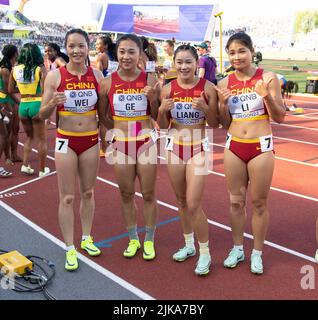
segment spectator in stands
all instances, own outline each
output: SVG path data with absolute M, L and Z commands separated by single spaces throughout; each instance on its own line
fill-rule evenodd
M 204 42 L 202 42 L 202 43 L 196 46 L 198 51 L 199 56 L 198 73 L 199 78 L 203 78 L 208 80 L 215 84 L 216 85 L 217 84 L 216 75 L 216 68 L 217 64 L 215 58 L 209 56 L 208 51 L 208 44 Z

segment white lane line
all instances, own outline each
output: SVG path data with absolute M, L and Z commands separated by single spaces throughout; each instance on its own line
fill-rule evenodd
M 56 173 L 56 171 L 54 171 L 50 173 L 44 177 L 38 177 L 27 181 L 18 185 L 16 185 L 7 189 L 6 189 L 2 191 L 0 191 L 0 194 L 2 194 L 13 190 L 14 189 L 27 185 L 44 178 L 52 175 Z
M 318 106 L 318 101 L 316 102 L 317 101 L 312 101 L 300 100 L 299 98 L 299 100 L 291 98 L 289 99 L 285 99 L 286 104 L 287 103 L 291 101 L 292 101 L 304 104 L 314 104 Z
M 270 187 L 270 189 L 276 191 L 286 194 L 294 196 L 300 198 L 312 201 L 318 202 L 318 198 L 308 196 L 298 193 L 297 193 L 290 191 L 274 187 Z M 225 177 L 225 174 L 214 171 L 209 170 L 208 172 L 212 174 L 220 176 Z
M 154 300 L 156 299 L 144 292 L 113 273 L 105 268 L 102 267 L 98 264 L 92 261 L 83 255 L 78 251 L 78 258 L 84 262 L 92 268 L 118 284 L 125 289 L 131 292 L 142 299 L 147 300 Z M 65 244 L 60 240 L 25 217 L 17 211 L 6 204 L 0 200 L 0 206 L 1 206 L 10 213 L 38 232 L 45 237 L 50 240 L 58 246 L 65 250 Z
M 285 252 L 303 259 L 313 262 L 315 262 L 314 258 L 301 253 L 291 249 L 285 247 L 266 240 L 264 243 L 269 246 L 281 251 Z M 232 231 L 230 227 L 212 220 L 208 219 L 208 223 L 215 226 L 228 231 Z M 157 203 L 163 206 L 178 212 L 178 208 L 165 202 L 161 201 L 157 201 Z M 109 180 L 99 177 L 98 176 L 98 180 L 105 183 L 117 188 L 119 188 L 119 186 L 115 183 Z M 243 233 L 246 238 L 253 239 L 252 235 L 247 233 Z M 318 199 L 307 197 L 304 196 L 305 199 L 317 201 L 318 203 Z M 135 194 L 139 197 L 143 197 L 140 193 L 136 192 Z M 292 194 L 298 196 L 300 195 L 298 194 L 291 193 L 289 192 L 284 192 L 287 193 Z M 277 191 L 279 191 L 279 189 L 275 188 L 270 188 Z M 216 172 L 211 171 L 208 172 L 215 174 L 214 173 Z M 225 176 L 222 174 L 216 173 L 218 175 Z
M 47 154 L 47 158 L 54 161 L 55 159 L 55 158 L 48 155 Z M 38 151 L 36 149 L 32 148 L 32 151 L 36 153 L 38 153 Z M 19 142 L 18 143 L 19 145 L 23 147 L 25 145 L 23 143 Z
M 314 164 L 301 161 L 289 159 L 287 158 L 276 156 L 275 155 L 275 159 L 288 162 L 294 163 L 307 166 L 313 167 L 317 168 L 318 164 Z M 226 147 L 223 145 L 214 143 L 210 143 L 210 145 L 211 145 L 223 148 Z
M 318 143 L 311 142 L 300 140 L 289 138 L 282 137 L 278 136 L 274 136 L 275 139 L 277 139 L 289 141 L 299 143 L 311 145 L 318 146 Z
M 318 128 L 314 128 L 301 126 L 286 124 L 282 123 L 279 124 L 274 122 L 271 122 L 272 125 L 286 126 L 287 127 L 294 128 L 303 129 L 307 130 L 318 131 Z

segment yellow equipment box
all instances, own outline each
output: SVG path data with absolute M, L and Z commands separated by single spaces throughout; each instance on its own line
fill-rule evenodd
M 5 254 L 0 255 L 0 268 L 1 272 L 6 274 L 9 273 L 15 273 L 21 275 L 25 274 L 28 270 L 32 270 L 33 268 L 33 263 L 25 257 L 22 254 L 15 250 L 16 251 L 12 251 Z

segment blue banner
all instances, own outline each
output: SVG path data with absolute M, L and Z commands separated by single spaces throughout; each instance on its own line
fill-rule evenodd
M 9 5 L 9 0 L 0 0 L 0 5 Z
M 203 41 L 209 24 L 214 6 L 208 5 L 137 5 L 108 4 L 105 16 L 102 24 L 101 31 L 124 33 L 134 33 L 152 38 L 165 39 L 169 39 L 174 38 L 180 41 Z

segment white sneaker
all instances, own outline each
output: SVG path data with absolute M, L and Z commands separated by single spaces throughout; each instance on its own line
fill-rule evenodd
M 34 173 L 34 169 L 31 168 L 29 164 L 28 166 L 22 165 L 21 168 L 21 172 L 27 175 L 32 175 Z
M 229 268 L 235 268 L 239 262 L 244 261 L 245 256 L 244 255 L 244 251 L 233 247 L 230 252 L 227 258 L 225 259 L 224 263 L 224 267 Z
M 50 168 L 46 167 L 45 166 L 44 171 L 39 171 L 39 177 L 43 177 L 49 174 L 50 172 Z
M 173 256 L 173 260 L 180 262 L 184 261 L 190 257 L 195 255 L 196 253 L 196 252 L 195 248 L 191 248 L 186 246 L 177 251 Z
M 200 255 L 199 259 L 196 265 L 195 271 L 195 274 L 200 276 L 208 274 L 210 270 L 211 262 L 211 256 L 206 254 L 202 255 Z
M 252 254 L 251 257 L 251 271 L 252 273 L 260 275 L 263 274 L 263 267 L 262 258 L 260 254 Z

